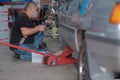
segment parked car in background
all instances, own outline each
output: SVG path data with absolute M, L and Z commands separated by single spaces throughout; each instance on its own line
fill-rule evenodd
M 78 61 L 79 65 L 78 72 L 78 80 L 114 80 L 115 77 L 116 79 L 116 75 L 114 74 L 119 74 L 120 70 L 120 0 L 65 0 L 67 1 L 63 1 L 58 11 L 59 25 L 59 37 L 62 45 L 63 44 L 64 45 L 65 44 L 69 46 L 75 51 L 79 53 Z

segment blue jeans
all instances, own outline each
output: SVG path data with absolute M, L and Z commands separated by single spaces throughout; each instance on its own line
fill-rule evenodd
M 39 51 L 46 51 L 44 50 L 40 50 L 39 47 L 39 46 L 42 42 L 44 38 L 44 32 L 39 32 L 35 34 L 34 39 L 34 43 L 32 44 L 20 44 L 19 46 L 26 48 L 27 48 Z M 12 51 L 16 54 L 20 54 L 21 55 L 21 59 L 26 60 L 32 60 L 31 52 L 24 51 L 24 50 L 17 49 Z

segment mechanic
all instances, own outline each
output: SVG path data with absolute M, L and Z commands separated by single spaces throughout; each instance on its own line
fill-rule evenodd
M 39 51 L 40 51 L 39 47 L 42 43 L 44 36 L 44 31 L 46 27 L 45 25 L 40 25 L 34 26 L 32 20 L 32 18 L 34 18 L 38 16 L 37 11 L 38 7 L 37 7 L 36 3 L 32 2 L 29 2 L 29 4 L 28 2 L 24 8 L 24 12 L 18 16 L 12 28 L 10 42 L 11 44 L 16 45 L 27 48 L 32 49 Z M 23 60 L 29 60 L 33 59 L 31 57 L 31 53 L 26 51 L 21 50 L 13 48 L 10 47 L 10 51 L 11 49 L 14 53 L 14 57 L 19 59 L 19 58 Z M 49 23 L 51 21 L 47 21 L 47 20 L 45 21 Z

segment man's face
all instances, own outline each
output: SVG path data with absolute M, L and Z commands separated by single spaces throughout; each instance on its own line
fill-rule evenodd
M 36 18 L 38 15 L 37 8 L 31 8 L 30 12 L 31 14 L 31 18 Z

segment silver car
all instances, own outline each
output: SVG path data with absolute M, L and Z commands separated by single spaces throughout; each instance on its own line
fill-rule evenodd
M 60 43 L 64 45 L 65 44 L 71 47 L 74 51 L 79 53 L 78 62 L 79 62 L 78 75 L 78 80 L 114 80 L 115 78 L 119 78 L 120 76 L 118 75 L 120 71 L 120 0 L 65 0 L 67 1 L 63 1 L 60 7 L 58 12 L 59 22 L 59 31 L 60 37 L 59 35 L 60 41 Z

